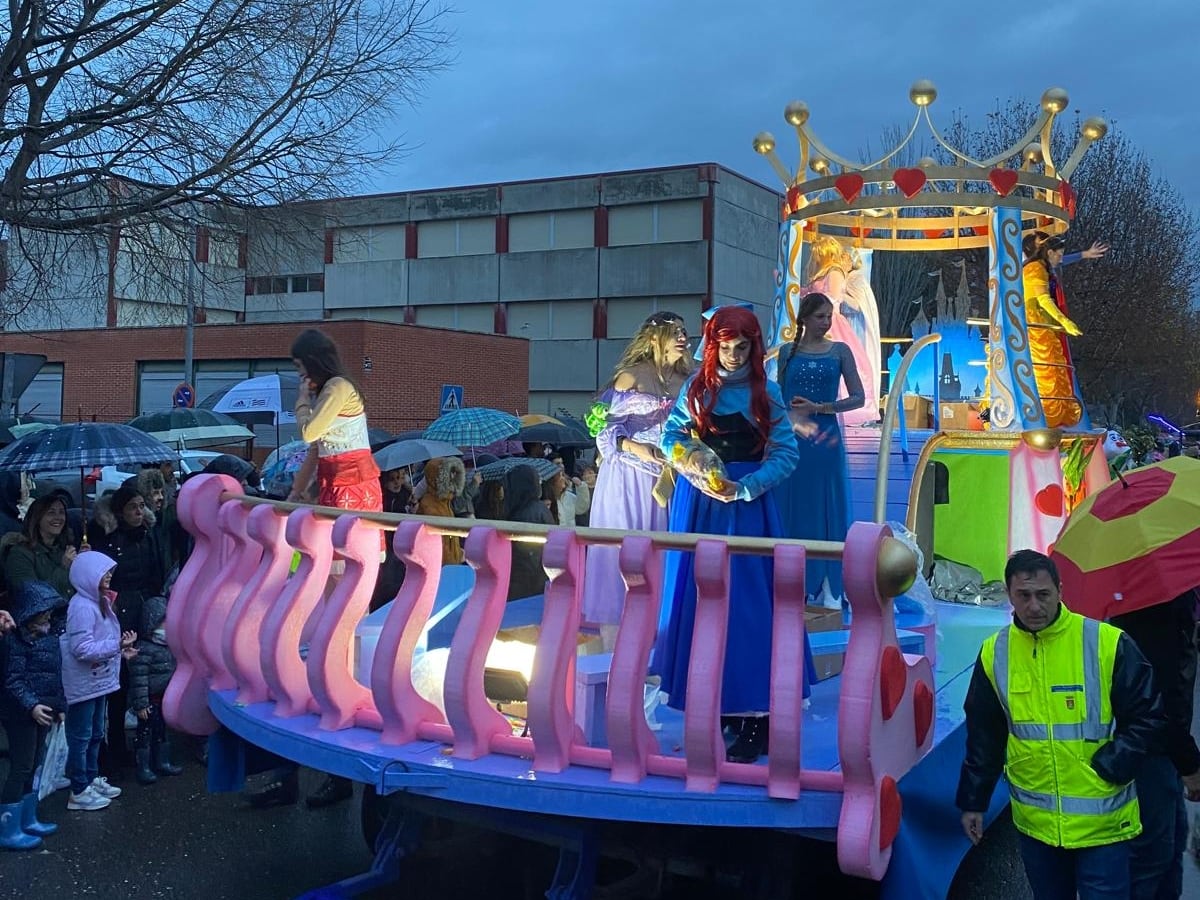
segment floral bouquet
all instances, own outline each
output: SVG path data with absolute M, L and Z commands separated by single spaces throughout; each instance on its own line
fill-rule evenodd
M 669 460 L 671 467 L 699 489 L 719 493 L 725 490 L 728 479 L 725 467 L 719 456 L 709 447 L 697 439 L 693 438 L 675 444 L 671 449 Z

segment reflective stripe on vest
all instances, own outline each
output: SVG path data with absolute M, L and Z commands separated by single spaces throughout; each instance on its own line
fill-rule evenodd
M 1003 708 L 1012 736 L 1020 740 L 1043 741 L 1050 739 L 1100 741 L 1108 739 L 1113 732 L 1113 722 L 1104 723 L 1101 719 L 1102 685 L 1099 645 L 1100 622 L 1084 618 L 1082 630 L 1082 645 L 1086 712 L 1085 722 L 1048 726 L 1043 724 L 1013 723 L 1009 700 L 1008 655 L 1008 627 L 997 633 L 993 654 L 993 676 L 997 695 Z
M 1087 815 L 1102 815 L 1115 812 L 1136 799 L 1136 786 L 1132 782 L 1114 795 L 1096 798 L 1061 796 L 1028 790 L 1009 783 L 1009 791 L 1012 797 L 1019 802 L 1032 807 L 1053 812 L 1058 810 L 1058 803 L 1061 802 L 1061 810 L 1064 814 Z

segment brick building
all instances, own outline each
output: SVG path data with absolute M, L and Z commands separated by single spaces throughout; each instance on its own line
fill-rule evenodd
M 343 359 L 365 394 L 369 424 L 394 432 L 419 427 L 437 417 L 443 383 L 462 385 L 465 404 L 525 413 L 528 402 L 529 342 L 522 338 L 359 320 L 321 322 L 320 328 L 339 345 Z M 49 360 L 33 386 L 22 396 L 17 412 L 60 418 L 122 422 L 138 414 L 169 408 L 172 390 L 183 378 L 184 329 L 176 327 L 146 327 L 0 334 L 0 351 L 42 354 Z M 292 323 L 207 325 L 195 329 L 196 394 L 200 398 L 250 376 L 293 369 L 288 350 L 303 325 Z

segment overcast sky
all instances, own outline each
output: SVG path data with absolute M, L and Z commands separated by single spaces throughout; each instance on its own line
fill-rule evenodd
M 586 4 L 563 0 L 459 0 L 449 22 L 456 33 L 454 65 L 431 81 L 418 108 L 401 116 L 396 126 L 412 152 L 368 187 L 383 192 L 712 161 L 777 187 L 771 170 L 750 148 L 751 137 L 763 128 L 777 134 L 786 164 L 797 157 L 781 112 L 788 99 L 808 102 L 814 127 L 831 149 L 853 157 L 886 126 L 912 119 L 907 87 L 918 78 L 934 79 L 941 93 L 932 111 L 938 124 L 947 125 L 955 108 L 982 116 L 1001 99 L 1020 96 L 1035 100 L 1050 86 L 1063 86 L 1082 115 L 1101 114 L 1127 132 L 1195 206 L 1200 208 L 1200 179 L 1194 162 L 1200 122 L 1195 94 L 1199 81 L 1200 0 L 1050 0 L 1043 4 L 934 0 L 898 2 L 779 0 L 605 0 Z

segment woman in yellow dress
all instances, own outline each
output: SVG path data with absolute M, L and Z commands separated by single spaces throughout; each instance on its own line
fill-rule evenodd
M 1081 331 L 1059 306 L 1059 288 L 1056 273 L 1063 260 L 1065 242 L 1060 236 L 1050 236 L 1036 245 L 1023 268 L 1023 286 L 1030 353 L 1047 427 L 1072 427 L 1080 421 L 1082 410 L 1079 398 L 1075 394 L 1073 370 L 1065 335 L 1079 336 Z

